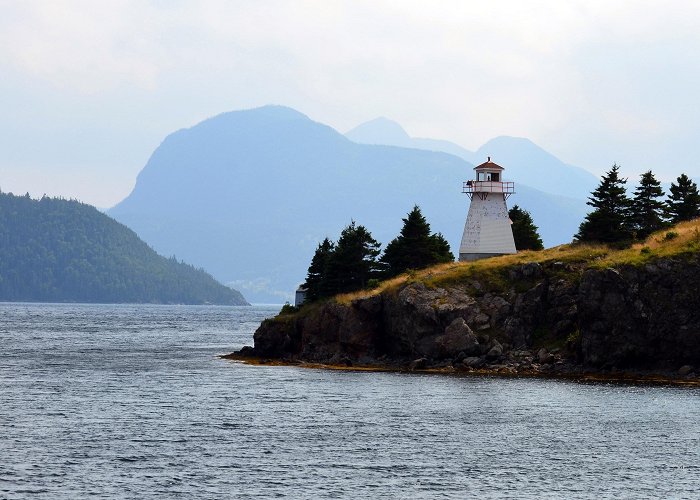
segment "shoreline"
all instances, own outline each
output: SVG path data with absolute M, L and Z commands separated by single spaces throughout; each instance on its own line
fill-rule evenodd
M 426 374 L 463 377 L 475 376 L 501 378 L 534 378 L 556 380 L 564 380 L 581 383 L 613 383 L 623 385 L 666 386 L 694 388 L 700 388 L 700 378 L 678 378 L 668 373 L 633 371 L 622 371 L 614 373 L 603 373 L 591 371 L 585 371 L 583 367 L 574 366 L 572 370 L 559 372 L 532 370 L 510 371 L 502 367 L 486 368 L 457 369 L 452 366 L 438 367 L 411 368 L 404 365 L 388 365 L 334 364 L 293 360 L 286 360 L 252 356 L 232 353 L 217 356 L 225 360 L 234 361 L 253 366 L 283 366 L 310 369 L 340 371 L 415 374 Z

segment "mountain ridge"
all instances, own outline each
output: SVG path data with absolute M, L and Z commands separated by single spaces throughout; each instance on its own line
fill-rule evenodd
M 489 157 L 506 168 L 506 178 L 558 196 L 565 196 L 584 200 L 597 185 L 598 178 L 586 170 L 563 162 L 527 138 L 503 135 L 492 138 L 475 151 L 471 151 L 453 142 L 444 140 L 411 137 L 399 123 L 383 116 L 360 124 L 347 132 L 345 136 L 356 142 L 366 144 L 382 144 L 445 152 L 449 154 L 453 154 L 475 165 L 482 163 Z
M 206 269 L 223 282 L 241 289 L 253 303 L 291 300 L 294 288 L 305 279 L 307 268 L 316 245 L 326 237 L 335 238 L 352 219 L 367 227 L 384 245 L 398 234 L 402 217 L 417 203 L 435 230 L 444 234 L 456 253 L 468 208 L 468 198 L 461 193 L 462 182 L 473 176 L 472 164 L 450 153 L 392 146 L 358 144 L 330 127 L 287 107 L 270 106 L 257 109 L 226 112 L 170 135 L 157 147 L 138 177 L 133 192 L 107 213 L 131 228 L 161 253 L 175 254 Z M 517 203 L 532 211 L 536 224 L 558 213 L 564 222 L 542 224 L 541 231 L 548 245 L 570 240 L 585 213 L 574 199 L 552 196 L 522 185 Z

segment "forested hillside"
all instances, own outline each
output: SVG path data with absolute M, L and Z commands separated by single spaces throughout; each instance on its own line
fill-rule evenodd
M 246 301 L 240 293 L 222 285 L 205 272 L 171 258 L 163 258 L 136 236 L 134 232 L 90 206 L 79 202 L 45 197 L 40 200 L 0 192 L 0 301 L 84 302 L 101 303 L 176 303 L 199 304 L 203 303 L 245 305 Z

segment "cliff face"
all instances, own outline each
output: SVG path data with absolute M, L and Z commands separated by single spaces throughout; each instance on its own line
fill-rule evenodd
M 696 255 L 663 259 L 641 266 L 599 269 L 556 262 L 532 263 L 510 267 L 500 282 L 477 276 L 470 280 L 442 286 L 428 286 L 421 282 L 409 283 L 370 297 L 357 299 L 346 305 L 335 302 L 309 306 L 300 312 L 265 321 L 255 333 L 255 347 L 242 352 L 257 356 L 314 362 L 398 366 L 452 366 L 458 369 L 494 365 L 516 371 L 533 369 L 562 370 L 574 368 L 611 369 L 677 370 L 684 365 L 700 366 L 700 259 Z

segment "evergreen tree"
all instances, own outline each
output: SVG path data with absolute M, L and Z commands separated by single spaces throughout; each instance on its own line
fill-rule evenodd
M 659 182 L 654 176 L 652 171 L 648 171 L 641 175 L 639 185 L 635 190 L 634 197 L 631 204 L 631 213 L 630 217 L 633 229 L 639 239 L 643 239 L 653 232 L 662 229 L 666 224 L 664 220 L 664 203 L 657 199 L 663 196 L 663 191 Z
M 416 205 L 403 220 L 404 224 L 398 237 L 391 241 L 387 246 L 381 260 L 386 265 L 388 276 L 395 276 L 409 269 L 420 269 L 438 263 L 452 261 L 454 258 L 449 248 L 449 244 L 441 234 L 431 234 L 429 224 L 421 213 L 420 208 Z
M 595 209 L 585 217 L 579 228 L 579 232 L 573 237 L 578 241 L 585 242 L 592 242 L 613 243 L 631 240 L 632 236 L 631 224 L 629 218 L 631 202 L 626 194 L 625 185 L 628 179 L 622 179 L 619 175 L 619 166 L 614 164 L 611 169 L 602 177 L 600 185 L 594 190 L 587 204 Z
M 517 250 L 542 250 L 544 247 L 540 236 L 538 233 L 538 227 L 535 225 L 530 213 L 515 204 L 509 211 L 509 217 L 512 223 L 512 229 L 515 245 Z
M 313 301 L 327 295 L 326 291 L 327 285 L 327 275 L 329 262 L 335 248 L 335 244 L 326 237 L 323 242 L 319 244 L 312 259 L 311 263 L 308 269 L 307 278 L 304 286 L 307 290 L 306 301 Z
M 378 276 L 380 268 L 377 258 L 380 252 L 380 245 L 366 228 L 353 222 L 341 232 L 340 237 L 329 259 L 326 280 L 327 287 L 325 291 L 326 295 L 332 295 L 361 289 L 367 285 L 368 280 Z
M 431 236 L 432 242 L 432 246 L 433 256 L 435 260 L 434 264 L 435 263 L 439 263 L 454 262 L 454 256 L 451 251 L 450 246 L 448 242 L 444 236 L 440 233 L 436 233 Z
M 670 187 L 670 194 L 666 202 L 667 206 L 667 211 L 672 222 L 675 223 L 692 219 L 700 216 L 700 195 L 696 183 L 691 180 L 686 174 L 681 174 L 677 179 L 678 184 L 672 183 Z

